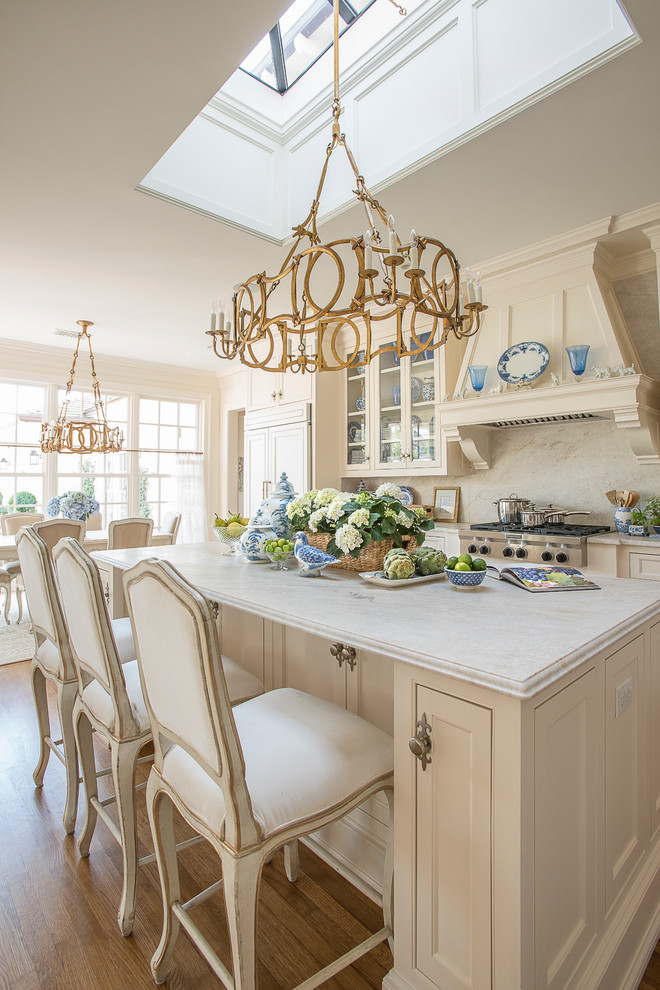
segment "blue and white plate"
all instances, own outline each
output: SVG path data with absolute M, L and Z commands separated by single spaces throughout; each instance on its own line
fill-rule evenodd
M 348 423 L 347 434 L 349 442 L 358 442 L 360 438 L 362 428 L 360 423 L 355 421 L 351 421 Z
M 516 344 L 509 348 L 500 356 L 497 366 L 498 374 L 503 381 L 510 384 L 518 384 L 531 382 L 540 376 L 547 369 L 550 358 L 548 349 L 541 343 L 533 341 Z
M 410 386 L 411 384 L 411 401 L 414 403 L 421 396 L 422 392 L 422 383 L 420 379 L 415 377 L 411 377 Z
M 402 505 L 409 506 L 414 503 L 414 498 L 412 490 L 406 486 L 399 486 L 402 493 L 401 502 Z

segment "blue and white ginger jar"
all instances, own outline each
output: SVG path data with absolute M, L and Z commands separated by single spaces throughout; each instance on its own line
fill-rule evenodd
M 261 503 L 260 510 L 264 522 L 270 525 L 276 534 L 276 538 L 286 538 L 292 535 L 292 528 L 286 512 L 288 506 L 296 494 L 285 472 L 282 472 L 279 481 L 270 496 Z
M 277 538 L 275 531 L 263 514 L 260 507 L 246 529 L 240 540 L 240 547 L 243 554 L 249 562 L 255 563 L 260 562 L 270 562 L 264 550 L 265 544 L 269 541 Z

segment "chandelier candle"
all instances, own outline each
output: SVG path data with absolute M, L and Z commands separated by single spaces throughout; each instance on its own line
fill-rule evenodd
M 412 229 L 409 244 L 400 244 L 393 218 L 371 194 L 340 129 L 339 70 L 339 0 L 334 0 L 334 87 L 332 136 L 326 150 L 317 190 L 307 217 L 293 229 L 293 243 L 278 272 L 270 274 L 260 270 L 234 286 L 232 330 L 212 318 L 210 332 L 216 357 L 231 360 L 237 357 L 248 368 L 277 372 L 301 373 L 352 368 L 358 372 L 380 354 L 393 353 L 395 361 L 433 351 L 444 345 L 451 334 L 459 340 L 477 334 L 485 307 L 469 273 L 462 303 L 460 265 L 455 255 L 439 238 L 418 234 Z M 354 176 L 354 194 L 365 211 L 368 226 L 363 236 L 346 236 L 323 244 L 316 227 L 319 205 L 331 154 L 339 147 L 343 148 Z

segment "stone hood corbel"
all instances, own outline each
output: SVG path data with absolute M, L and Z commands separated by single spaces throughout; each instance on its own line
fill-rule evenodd
M 483 266 L 484 298 L 489 307 L 479 333 L 468 342 L 453 394 L 440 403 L 438 412 L 442 437 L 450 444 L 457 444 L 477 471 L 491 467 L 491 439 L 496 429 L 588 418 L 611 419 L 624 431 L 639 463 L 660 464 L 660 383 L 646 373 L 611 283 L 621 269 L 600 241 L 607 238 L 617 222 L 612 218 Z M 551 363 L 541 377 L 527 386 L 505 385 L 497 374 L 497 360 L 507 348 L 522 341 L 538 341 L 548 348 Z M 569 344 L 590 344 L 589 361 L 582 381 L 573 377 L 565 350 Z M 468 365 L 487 365 L 489 369 L 484 392 L 478 395 L 470 388 Z M 647 249 L 643 261 L 647 269 L 656 261 Z

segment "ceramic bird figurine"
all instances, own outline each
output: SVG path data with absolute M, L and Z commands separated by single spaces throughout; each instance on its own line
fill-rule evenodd
M 309 545 L 307 537 L 303 531 L 297 531 L 294 535 L 295 540 L 294 553 L 300 568 L 299 572 L 300 576 L 309 577 L 318 576 L 321 570 L 325 567 L 331 564 L 337 563 L 337 558 L 315 547 Z

